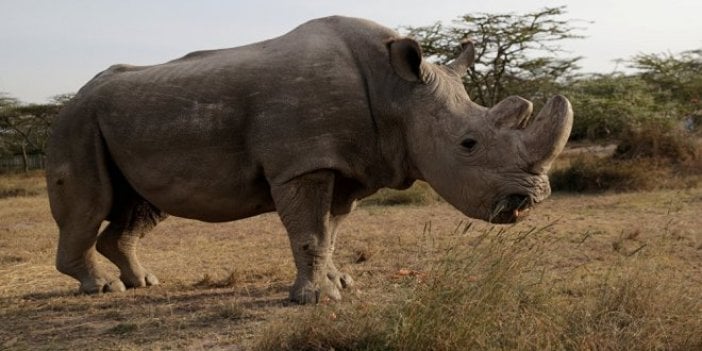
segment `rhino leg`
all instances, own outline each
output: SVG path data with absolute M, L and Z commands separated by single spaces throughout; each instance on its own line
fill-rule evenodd
M 120 269 L 120 279 L 127 288 L 145 287 L 158 284 L 159 282 L 155 275 L 145 270 L 139 261 L 136 252 L 139 239 L 156 226 L 166 215 L 149 203 L 139 197 L 130 189 L 121 189 L 119 198 L 113 206 L 110 223 L 99 236 L 97 243 L 97 250 Z
M 352 198 L 345 196 L 340 196 L 338 189 L 339 185 L 337 182 L 334 199 L 330 213 L 330 229 L 331 239 L 330 256 L 327 262 L 328 264 L 328 276 L 338 288 L 343 288 L 352 287 L 354 283 L 350 275 L 339 272 L 334 263 L 332 255 L 334 253 L 338 229 L 341 223 L 353 209 L 355 206 L 355 202 Z
M 98 226 L 71 226 L 60 227 L 56 266 L 59 271 L 76 279 L 80 282 L 80 292 L 90 294 L 114 291 L 124 291 L 125 288 L 121 281 L 110 281 L 97 264 L 95 245 L 98 230 Z
M 59 228 L 59 234 L 56 263 L 56 269 L 80 281 L 80 291 L 86 293 L 98 293 L 108 291 L 121 291 L 125 289 L 121 281 L 110 281 L 105 273 L 98 267 L 96 245 L 99 227 L 110 211 L 113 193 L 104 157 L 104 151 L 100 140 L 85 139 L 84 143 L 71 144 L 67 143 L 58 144 L 51 149 L 52 157 L 47 172 L 47 184 L 52 214 Z M 75 157 L 68 157 L 71 153 Z
M 348 275 L 339 273 L 332 261 L 332 255 L 334 248 L 334 239 L 336 228 L 343 217 L 344 213 L 333 213 L 335 205 L 334 196 L 335 173 L 331 171 L 319 171 L 301 176 L 282 185 L 272 186 L 271 190 L 277 211 L 288 233 L 297 270 L 297 277 L 290 293 L 290 299 L 301 304 L 319 302 L 320 297 L 324 295 L 338 301 L 341 297 L 340 289 L 349 286 L 352 281 Z M 348 210 L 353 206 L 349 205 Z

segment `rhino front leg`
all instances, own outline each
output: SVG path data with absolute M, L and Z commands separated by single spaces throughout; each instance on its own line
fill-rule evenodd
M 332 210 L 334 191 L 335 173 L 331 171 L 320 171 L 301 176 L 286 183 L 271 188 L 277 211 L 288 233 L 297 271 L 297 277 L 290 293 L 290 299 L 300 304 L 317 303 L 323 295 L 338 301 L 341 297 L 340 289 L 346 287 L 351 281 L 350 277 L 339 273 L 332 261 L 332 256 L 334 248 L 334 236 L 336 227 L 341 218 L 332 217 Z

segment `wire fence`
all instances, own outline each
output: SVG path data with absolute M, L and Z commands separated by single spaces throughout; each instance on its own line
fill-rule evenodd
M 25 163 L 23 158 L 20 154 L 16 156 L 8 157 L 4 157 L 0 158 L 0 171 L 6 172 L 9 171 L 21 171 L 25 169 Z M 27 160 L 27 168 L 30 170 L 41 169 L 45 168 L 46 161 L 44 155 L 38 155 L 28 155 Z

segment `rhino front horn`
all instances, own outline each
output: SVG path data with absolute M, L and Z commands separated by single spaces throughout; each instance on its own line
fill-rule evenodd
M 570 134 L 572 128 L 573 118 L 573 113 L 571 105 L 567 98 L 558 95 L 551 98 L 541 110 L 539 113 L 523 131 L 524 135 L 524 143 L 533 168 L 540 168 L 540 171 L 547 171 L 551 163 L 564 148 Z

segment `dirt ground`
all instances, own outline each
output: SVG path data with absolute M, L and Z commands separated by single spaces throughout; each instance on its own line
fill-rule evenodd
M 152 349 L 227 350 L 249 349 L 271 324 L 309 307 L 291 306 L 287 300 L 287 291 L 294 277 L 292 258 L 284 229 L 274 213 L 229 223 L 211 224 L 170 217 L 143 239 L 140 254 L 143 263 L 159 277 L 162 285 L 123 293 L 89 296 L 76 294 L 78 283 L 54 270 L 57 231 L 50 215 L 46 194 L 29 196 L 0 199 L 0 349 L 17 350 L 105 349 L 130 350 Z M 702 188 L 683 190 L 622 194 L 584 195 L 554 195 L 539 207 L 524 222 L 505 228 L 516 233 L 544 227 L 539 235 L 552 242 L 547 259 L 550 273 L 558 275 L 577 270 L 584 275 L 606 270 L 617 262 L 637 255 L 656 262 L 657 274 L 680 274 L 696 291 L 702 291 Z M 433 249 L 438 241 L 463 235 L 468 243 L 472 235 L 490 230 L 491 225 L 466 218 L 444 202 L 438 202 L 424 206 L 360 207 L 346 221 L 341 230 L 335 258 L 339 268 L 352 274 L 357 285 L 346 292 L 340 304 L 392 302 L 396 290 L 398 272 L 421 272 L 427 270 L 427 257 L 437 254 Z M 470 231 L 463 230 L 471 222 Z

